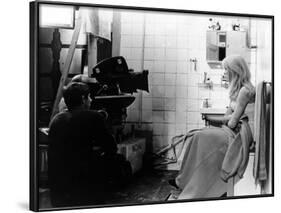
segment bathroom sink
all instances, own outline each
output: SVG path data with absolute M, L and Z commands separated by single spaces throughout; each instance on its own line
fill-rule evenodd
M 107 96 L 95 96 L 93 103 L 96 109 L 97 108 L 109 108 L 116 109 L 125 108 L 129 106 L 134 102 L 135 98 L 133 95 L 111 95 Z
M 221 124 L 221 120 L 224 115 L 226 111 L 226 109 L 220 108 L 200 108 L 200 112 L 202 116 L 202 120 L 205 120 L 205 125 L 208 126 L 210 125 L 215 126 L 220 126 Z
M 200 113 L 203 114 L 224 114 L 226 112 L 226 108 L 214 108 L 211 107 L 207 108 L 200 108 Z

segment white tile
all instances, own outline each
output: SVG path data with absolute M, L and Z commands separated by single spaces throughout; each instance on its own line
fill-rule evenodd
M 189 43 L 189 38 L 186 36 L 177 36 L 177 48 L 186 48 L 184 49 L 190 48 Z
M 155 27 L 155 32 L 154 30 L 155 35 L 164 35 L 165 33 L 165 25 L 161 24 L 156 24 Z
M 147 23 L 145 29 L 145 34 L 148 35 L 155 35 L 155 24 L 151 23 Z
M 198 124 L 192 124 L 188 123 L 187 126 L 187 132 L 191 130 L 198 129 L 199 128 Z
M 142 48 L 131 48 L 131 59 L 138 60 L 142 60 L 142 56 L 143 52 L 142 53 Z
M 132 34 L 132 24 L 130 23 L 121 23 L 121 35 L 127 34 L 130 35 Z
M 143 46 L 143 36 L 139 35 L 133 35 L 132 38 L 132 47 L 137 47 L 142 48 Z
M 152 122 L 152 111 L 144 110 L 142 112 L 142 122 Z
M 165 97 L 171 98 L 175 97 L 176 93 L 176 87 L 174 86 L 165 86 Z
M 145 47 L 154 47 L 155 45 L 155 41 L 154 43 L 155 38 L 154 37 L 156 36 L 152 35 L 146 35 L 145 38 Z
M 164 124 L 160 123 L 153 123 L 153 135 L 163 135 L 164 129 Z
M 162 98 L 153 98 L 152 101 L 152 109 L 155 110 L 162 110 L 166 109 L 164 107 L 164 99 Z
M 165 34 L 168 35 L 176 35 L 177 33 L 177 28 L 176 24 L 166 24 L 165 27 Z
M 131 58 L 131 48 L 121 48 L 120 51 L 120 55 L 122 56 L 127 60 Z
M 176 111 L 178 112 L 182 112 L 186 111 L 187 105 L 187 99 L 183 98 L 177 98 L 176 101 Z
M 175 123 L 175 117 L 176 115 L 174 111 L 165 111 L 164 114 L 164 122 L 171 123 Z
M 165 58 L 165 49 L 163 48 L 155 48 L 154 51 L 154 59 L 157 60 L 164 60 Z
M 197 111 L 198 113 L 199 109 L 199 100 L 195 99 L 188 99 L 187 102 L 187 111 Z
M 143 35 L 144 28 L 143 27 L 143 23 L 133 23 L 132 28 L 132 34 L 135 35 Z
M 144 63 L 144 69 L 149 71 L 149 75 L 152 75 L 150 73 L 154 71 L 153 69 L 154 65 L 154 62 L 152 61 L 145 60 Z
M 132 36 L 130 35 L 122 35 L 121 38 L 121 47 L 131 47 L 132 45 Z
M 162 35 L 158 35 L 154 37 L 154 43 L 155 47 L 162 48 L 164 48 L 166 45 L 165 38 L 167 37 Z
M 152 85 L 162 85 L 166 84 L 163 82 L 165 82 L 164 73 L 152 73 Z
M 199 88 L 199 92 L 198 97 L 199 99 L 210 98 L 210 93 L 211 95 L 210 90 L 211 89 L 206 88 L 208 89 L 203 88 Z
M 154 111 L 152 112 L 153 122 L 159 123 L 163 123 L 164 121 L 164 111 Z
M 177 69 L 177 62 L 173 61 L 166 61 L 165 64 L 165 72 L 168 73 L 176 73 Z
M 179 98 L 187 98 L 188 97 L 187 88 L 186 86 L 176 86 L 176 97 Z
M 177 49 L 173 48 L 166 48 L 166 52 L 165 57 L 166 60 L 175 60 L 173 61 L 177 60 L 177 55 L 178 57 L 177 53 Z
M 191 57 L 189 57 L 189 53 L 188 49 L 177 49 L 177 60 L 180 61 L 189 61 L 187 60 Z
M 187 37 L 189 35 L 189 31 L 191 30 L 189 26 L 189 25 L 184 24 L 180 24 L 178 25 L 177 26 L 177 35 L 183 36 Z
M 176 74 L 171 74 L 165 73 L 165 85 L 169 85 L 169 86 L 177 84 L 176 83 Z
M 153 86 L 152 89 L 152 96 L 155 97 L 161 97 L 159 98 L 164 97 L 165 93 L 165 87 L 163 86 Z
M 198 87 L 188 87 L 187 90 L 187 97 L 190 99 L 198 99 Z
M 142 104 L 142 109 L 145 110 L 152 110 L 152 98 L 146 98 L 148 97 L 144 98 L 143 97 Z
M 164 101 L 164 109 L 166 110 L 175 111 L 176 109 L 176 99 L 174 98 L 165 98 Z
M 187 112 L 187 122 L 191 124 L 197 124 L 199 120 L 198 117 L 199 119 L 200 114 L 197 112 Z
M 187 86 L 188 84 L 188 80 L 187 82 L 188 76 L 187 74 L 177 74 L 176 79 L 176 85 L 181 86 Z
M 128 66 L 129 69 L 133 69 L 135 71 L 139 71 L 137 72 L 141 71 L 141 61 L 139 60 L 127 60 Z
M 186 134 L 187 133 L 186 128 L 187 128 L 185 123 L 183 124 L 178 124 L 177 122 L 176 127 L 176 135 Z
M 176 123 L 178 124 L 182 123 L 180 124 L 186 123 L 186 119 L 187 113 L 185 112 L 176 112 Z
M 177 62 L 177 73 L 188 73 L 188 68 L 187 70 L 188 63 L 187 62 L 179 61 L 181 62 Z
M 175 124 L 164 124 L 164 126 L 162 134 L 166 136 L 174 135 L 172 136 L 174 136 L 176 132 L 176 130 L 175 132 L 176 128 Z
M 144 60 L 153 60 L 154 58 L 154 48 L 145 48 L 144 53 Z
M 188 73 L 188 85 L 190 86 L 194 86 L 198 87 L 199 79 L 199 77 L 197 73 Z
M 165 72 L 165 61 L 163 60 L 158 60 L 154 62 L 154 72 Z
M 166 36 L 165 39 L 165 44 L 166 48 L 176 48 L 177 46 L 177 37 L 175 36 Z

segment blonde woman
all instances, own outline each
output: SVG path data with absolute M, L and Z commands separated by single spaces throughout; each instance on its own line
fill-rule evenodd
M 227 187 L 227 179 L 232 176 L 237 175 L 241 178 L 246 167 L 248 158 L 247 156 L 242 156 L 238 153 L 247 152 L 252 140 L 251 130 L 248 124 L 248 119 L 245 115 L 246 109 L 249 104 L 254 102 L 255 96 L 255 89 L 250 80 L 250 72 L 246 62 L 241 56 L 235 55 L 224 58 L 222 63 L 226 73 L 225 73 L 230 83 L 229 92 L 230 103 L 226 113 L 221 122 L 223 124 L 221 128 L 217 127 L 206 128 L 193 132 L 186 138 L 187 146 L 179 173 L 175 179 L 168 181 L 171 185 L 182 190 L 178 198 L 179 199 L 205 198 L 210 197 L 219 197 L 226 193 Z

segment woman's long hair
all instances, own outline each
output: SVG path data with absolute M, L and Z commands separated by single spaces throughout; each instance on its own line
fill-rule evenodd
M 233 55 L 226 57 L 222 62 L 223 67 L 228 71 L 229 77 L 230 86 L 229 93 L 230 100 L 236 100 L 240 90 L 243 86 L 250 90 L 248 91 L 254 92 L 254 87 L 251 82 L 250 80 L 251 78 L 251 74 L 249 70 L 248 66 L 244 58 L 239 55 Z

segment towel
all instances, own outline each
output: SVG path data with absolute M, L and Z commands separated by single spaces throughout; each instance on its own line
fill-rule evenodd
M 81 31 L 85 33 L 89 33 L 95 36 L 106 39 L 110 41 L 111 41 L 111 26 L 113 18 L 113 11 L 109 9 L 105 10 L 106 9 L 92 8 L 83 8 L 82 10 L 81 8 L 82 18 L 82 29 Z
M 222 127 L 228 132 L 229 136 L 229 145 L 227 150 L 222 164 L 221 173 L 221 178 L 225 181 L 226 181 L 231 177 L 237 174 L 240 178 L 242 178 L 247 166 L 249 158 L 249 150 L 250 146 L 253 141 L 252 133 L 250 127 L 248 123 L 248 118 L 244 116 L 239 122 L 240 128 L 239 132 L 236 134 L 230 129 L 228 127 L 224 126 Z
M 256 96 L 255 109 L 255 135 L 254 137 L 256 142 L 254 164 L 253 173 L 256 183 L 263 181 L 267 179 L 266 160 L 266 124 L 265 120 L 266 116 L 266 86 L 265 82 L 260 82 L 257 86 Z

